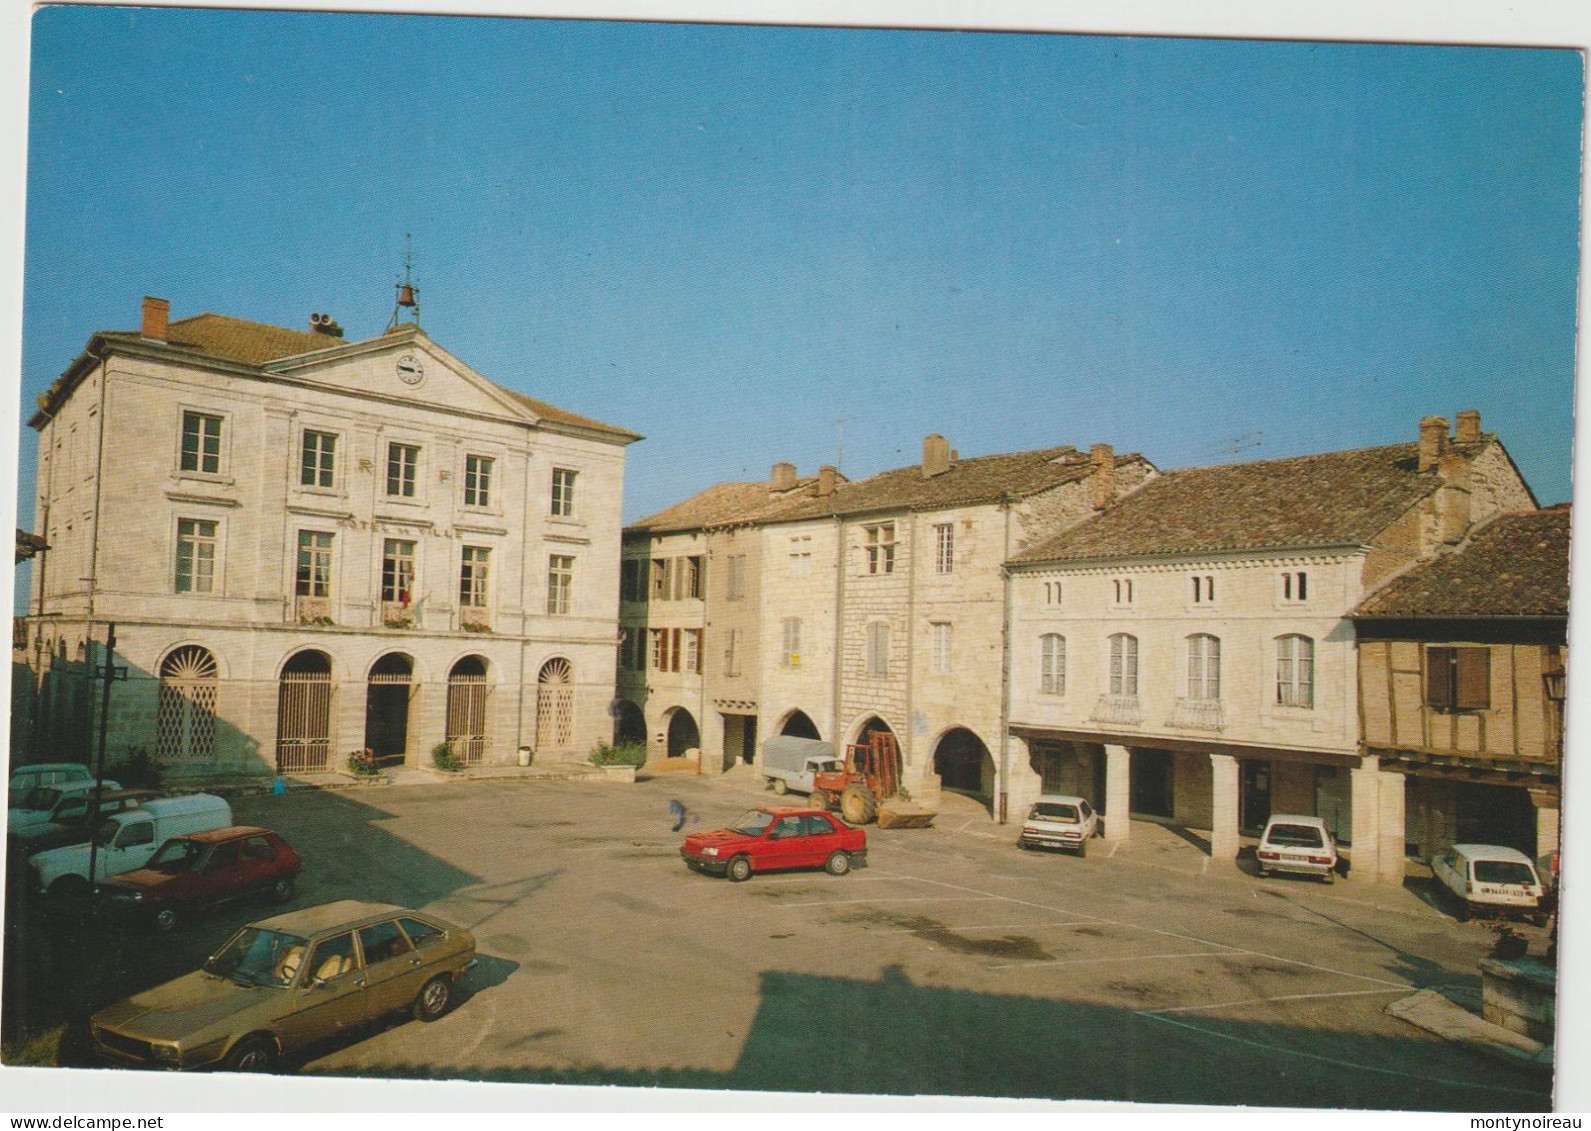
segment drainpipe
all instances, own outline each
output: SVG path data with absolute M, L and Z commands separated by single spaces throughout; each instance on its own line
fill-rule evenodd
M 906 764 L 916 763 L 914 700 L 915 642 L 915 613 L 917 542 L 917 514 L 913 512 L 908 515 L 907 548 L 908 552 L 907 575 L 908 588 L 905 632 L 906 662 L 905 726 L 907 741 L 907 749 L 903 756 Z M 901 777 L 905 776 L 904 764 Z
M 998 731 L 999 757 L 999 774 L 996 817 L 999 824 L 1006 824 L 1009 787 L 1009 721 L 1011 665 L 1012 578 L 1005 564 L 1011 553 L 1011 504 L 1007 499 L 1002 501 L 1003 523 L 1003 554 L 1000 569 L 1002 581 L 1001 672 L 1001 689 Z
M 98 585 L 97 562 L 100 531 L 102 523 L 101 496 L 105 472 L 104 453 L 105 437 L 108 431 L 107 410 L 107 399 L 109 376 L 108 365 L 102 363 L 99 378 L 99 431 L 97 439 L 93 532 L 91 539 L 88 620 L 92 624 L 95 608 L 95 599 Z M 55 471 L 52 460 L 52 481 Z
M 835 603 L 834 618 L 834 649 L 831 703 L 831 740 L 840 756 L 844 756 L 840 727 L 843 653 L 844 579 L 847 548 L 844 543 L 844 529 L 842 517 L 838 513 L 835 517 L 836 549 Z

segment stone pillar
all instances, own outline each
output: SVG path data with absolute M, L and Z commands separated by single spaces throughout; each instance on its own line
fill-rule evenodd
M 1007 797 L 1007 822 L 1020 824 L 1024 820 L 1028 809 L 1042 792 L 1042 777 L 1032 767 L 1032 752 L 1030 743 L 1025 739 L 1011 738 L 1008 753 L 1009 762 L 1007 777 L 1002 787 Z
M 1104 838 L 1108 840 L 1127 840 L 1130 834 L 1130 748 L 1116 745 L 1105 745 L 1106 769 L 1106 782 L 1103 812 L 1104 818 Z
M 1234 861 L 1239 848 L 1239 771 L 1238 762 L 1235 756 L 1212 754 L 1210 758 L 1212 773 L 1211 859 L 1218 861 Z
M 1378 822 L 1376 828 L 1378 857 L 1377 882 L 1400 886 L 1404 880 L 1406 847 L 1406 778 L 1400 773 L 1383 771 L 1379 773 L 1379 791 Z
M 1351 862 L 1348 879 L 1358 883 L 1376 883 L 1380 877 L 1380 838 L 1379 834 L 1380 812 L 1381 775 L 1378 757 L 1365 757 L 1360 767 L 1351 771 L 1351 802 L 1353 841 L 1348 854 Z
M 1556 806 L 1549 803 L 1550 799 L 1532 791 L 1531 798 L 1536 807 L 1536 854 L 1538 858 L 1557 853 L 1559 849 L 1560 811 Z

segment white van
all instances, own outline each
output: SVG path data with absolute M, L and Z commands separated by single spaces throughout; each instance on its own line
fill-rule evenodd
M 88 894 L 91 849 L 96 852 L 94 881 L 142 867 L 165 841 L 175 836 L 230 826 L 233 822 L 229 804 L 217 795 L 198 794 L 158 799 L 109 817 L 95 833 L 96 850 L 88 843 L 70 845 L 35 854 L 29 861 L 30 887 L 53 896 Z
M 1454 844 L 1431 860 L 1434 878 L 1461 902 L 1460 919 L 1467 919 L 1471 913 L 1489 912 L 1527 914 L 1538 918 L 1542 912 L 1544 889 L 1534 865 L 1522 852 L 1508 847 L 1473 844 Z

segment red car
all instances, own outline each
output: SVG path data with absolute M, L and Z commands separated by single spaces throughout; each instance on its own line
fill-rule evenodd
M 142 868 L 115 875 L 95 889 L 111 910 L 150 921 L 157 930 L 168 931 L 197 908 L 256 894 L 280 903 L 292 897 L 302 860 L 277 833 L 258 827 L 239 826 L 193 833 L 168 840 Z
M 850 827 L 823 810 L 806 808 L 760 808 L 747 811 L 727 828 L 688 835 L 679 852 L 690 868 L 715 875 L 727 875 L 732 882 L 745 881 L 755 872 L 808 867 L 822 867 L 832 875 L 844 875 L 854 864 L 866 862 L 866 835 L 863 829 Z

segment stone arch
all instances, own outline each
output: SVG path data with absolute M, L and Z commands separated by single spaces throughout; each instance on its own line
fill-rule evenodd
M 992 755 L 987 746 L 975 732 L 963 725 L 946 729 L 934 746 L 933 769 L 940 776 L 942 788 L 961 793 L 975 796 L 988 803 L 994 795 L 996 769 Z
M 276 766 L 278 773 L 323 772 L 330 769 L 334 693 L 331 658 L 326 652 L 313 648 L 303 648 L 289 655 L 283 662 L 278 679 L 278 712 Z
M 484 656 L 472 653 L 460 657 L 448 671 L 444 739 L 452 756 L 464 765 L 476 765 L 482 763 L 489 743 L 488 728 L 490 715 L 487 707 L 492 690 L 489 663 Z
M 566 657 L 556 656 L 544 662 L 537 675 L 537 751 L 567 756 L 573 753 L 574 733 L 574 673 L 572 664 Z
M 685 751 L 691 749 L 700 749 L 701 742 L 700 729 L 696 719 L 689 710 L 683 707 L 675 707 L 666 713 L 666 756 L 671 758 L 682 757 Z
M 161 763 L 213 760 L 220 669 L 216 656 L 210 649 L 196 644 L 181 644 L 169 650 L 159 665 L 156 740 L 156 755 Z
M 807 713 L 800 709 L 793 709 L 784 716 L 779 726 L 777 733 L 783 735 L 815 739 L 821 739 L 821 735 L 815 723 Z
M 644 712 L 640 706 L 628 699 L 619 698 L 615 700 L 615 713 L 614 740 L 615 744 L 634 743 L 646 744 L 648 736 L 648 729 Z

